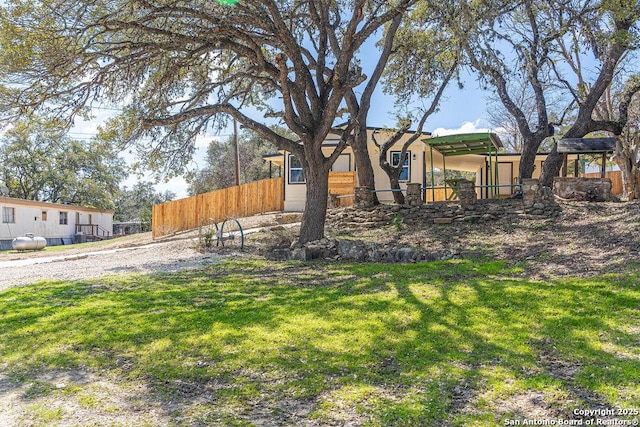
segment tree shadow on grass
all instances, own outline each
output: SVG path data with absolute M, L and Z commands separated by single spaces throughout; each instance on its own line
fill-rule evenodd
M 637 366 L 637 334 L 612 327 L 613 311 L 625 316 L 639 305 L 630 283 L 619 288 L 606 281 L 541 283 L 511 278 L 503 263 L 463 262 L 406 265 L 270 263 L 241 262 L 219 264 L 204 270 L 69 283 L 53 282 L 7 291 L 0 301 L 0 356 L 17 387 L 39 380 L 48 372 L 90 369 L 142 387 L 146 391 L 135 397 L 150 407 L 162 407 L 164 418 L 211 426 L 238 423 L 285 425 L 304 423 L 332 424 L 348 422 L 393 425 L 454 425 L 469 422 L 492 424 L 502 416 L 523 416 L 533 407 L 501 407 L 499 403 L 518 393 L 541 392 L 544 398 L 538 404 L 552 416 L 568 409 L 564 402 L 549 401 L 549 390 L 592 403 L 617 399 L 599 395 L 601 388 L 627 387 Z M 636 346 L 625 358 L 594 346 L 592 335 L 605 334 L 607 341 Z M 572 376 L 557 376 L 558 362 L 578 367 Z M 585 379 L 593 373 L 601 384 Z M 555 353 L 545 352 L 552 345 Z

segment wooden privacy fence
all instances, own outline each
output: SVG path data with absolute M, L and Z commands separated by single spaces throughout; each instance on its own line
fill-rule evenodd
M 243 217 L 266 212 L 280 211 L 284 210 L 284 178 L 280 177 L 262 180 L 206 193 L 153 206 L 152 215 L 152 234 L 154 238 L 182 231 L 198 228 L 203 220 L 211 218 L 216 222 L 220 222 L 230 217 Z
M 340 197 L 339 198 L 340 206 L 349 206 L 353 205 L 356 182 L 356 172 L 330 172 L 328 180 L 329 193 Z
M 435 188 L 433 191 L 430 187 L 425 190 L 426 197 L 425 202 L 442 201 L 446 201 L 448 196 L 450 196 L 454 191 L 450 188 L 446 188 L 446 194 L 444 188 Z

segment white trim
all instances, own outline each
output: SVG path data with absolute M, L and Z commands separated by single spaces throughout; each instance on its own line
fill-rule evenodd
M 288 178 L 288 184 L 293 185 L 306 184 L 306 179 L 304 176 L 304 171 L 303 171 L 301 163 L 300 162 L 300 167 L 292 168 L 292 159 L 295 159 L 295 156 L 293 154 L 289 154 L 288 159 L 288 174 L 287 172 Z M 300 180 L 292 181 L 291 176 L 292 178 L 292 173 L 291 175 L 292 170 L 299 171 L 300 175 L 298 175 L 302 177 L 302 180 Z
M 404 179 L 399 179 L 399 182 L 411 182 L 411 151 L 407 149 L 406 153 L 405 162 L 402 169 L 407 169 L 406 177 L 408 178 Z M 398 162 L 394 162 L 394 154 L 398 154 L 401 155 L 402 151 L 390 151 L 390 158 L 389 160 L 392 166 L 394 167 L 398 166 Z M 403 172 L 399 175 L 402 176 Z M 399 156 L 398 159 L 399 162 Z

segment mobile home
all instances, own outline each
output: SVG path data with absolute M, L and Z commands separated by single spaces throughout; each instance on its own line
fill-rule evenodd
M 112 237 L 113 211 L 64 204 L 50 203 L 6 197 L 0 197 L 0 212 L 2 216 L 0 224 L 0 250 L 11 249 L 11 243 L 13 239 L 31 233 L 45 238 L 49 246 L 74 243 L 79 241 L 108 239 Z

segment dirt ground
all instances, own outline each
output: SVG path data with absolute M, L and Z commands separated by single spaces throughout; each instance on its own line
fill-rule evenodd
M 564 276 L 586 277 L 604 272 L 637 269 L 640 264 L 640 203 L 604 203 L 562 202 L 562 214 L 556 218 L 534 218 L 525 216 L 479 223 L 457 223 L 441 225 L 404 226 L 399 231 L 392 225 L 378 229 L 334 229 L 329 225 L 326 234 L 340 238 L 354 238 L 386 245 L 417 247 L 433 250 L 448 250 L 456 258 L 486 257 L 522 267 L 522 275 L 543 280 Z M 70 280 L 112 274 L 124 274 L 197 268 L 215 257 L 229 255 L 199 251 L 196 244 L 197 233 L 192 232 L 171 236 L 154 241 L 149 233 L 117 239 L 92 245 L 72 246 L 44 252 L 30 253 L 0 252 L 0 291 L 12 286 L 24 286 L 41 279 Z M 29 414 L 38 409 L 64 407 L 66 413 L 75 412 L 74 420 L 55 423 L 60 426 L 85 425 L 165 425 L 170 422 L 159 402 L 142 402 L 136 406 L 136 397 L 143 391 L 121 386 L 117 379 L 101 377 L 90 372 L 54 373 L 52 378 L 42 378 L 41 382 L 63 388 L 68 384 L 81 384 L 119 410 L 108 412 L 88 412 L 69 399 L 64 401 L 26 400 L 20 397 L 29 393 L 31 385 L 15 385 L 4 374 L 0 359 L 0 427 L 34 425 Z M 255 231 L 248 238 L 248 248 L 241 256 L 255 256 L 275 241 L 295 240 L 296 229 L 279 226 L 273 214 L 242 219 L 243 227 Z M 536 410 L 532 396 L 526 395 L 510 403 L 525 412 Z
M 619 268 L 626 268 L 640 262 L 640 202 L 618 203 L 561 202 L 562 214 L 554 219 L 524 215 L 483 222 L 463 222 L 439 225 L 427 224 L 420 226 L 403 225 L 399 233 L 393 226 L 382 230 L 334 230 L 335 234 L 373 241 L 380 244 L 416 247 L 431 251 L 448 251 L 456 258 L 467 258 L 481 256 L 504 260 L 511 265 L 519 264 L 524 268 L 524 274 L 531 278 L 544 279 L 566 276 L 582 277 L 605 271 L 614 271 Z
M 562 212 L 559 217 L 551 218 L 532 217 L 525 215 L 474 223 L 463 222 L 447 224 L 402 225 L 401 230 L 391 225 L 377 229 L 343 229 L 327 224 L 326 234 L 339 238 L 359 239 L 381 245 L 421 248 L 430 251 L 448 251 L 455 258 L 471 258 L 481 256 L 504 260 L 511 265 L 517 264 L 523 267 L 523 274 L 533 278 L 542 279 L 565 276 L 583 277 L 600 272 L 628 268 L 640 262 L 640 203 L 611 203 L 561 202 Z M 137 273 L 150 273 L 156 271 L 174 271 L 187 268 L 196 268 L 208 259 L 220 255 L 215 253 L 203 253 L 197 249 L 198 231 L 190 231 L 154 240 L 149 232 L 98 243 L 49 248 L 45 251 L 20 253 L 13 251 L 0 252 L 0 290 L 10 286 L 28 284 L 41 279 L 68 280 L 86 279 L 106 274 Z M 247 247 L 242 256 L 261 256 L 272 245 L 295 240 L 300 214 L 286 214 L 284 221 L 279 214 L 272 213 L 239 219 L 243 229 L 247 231 Z

